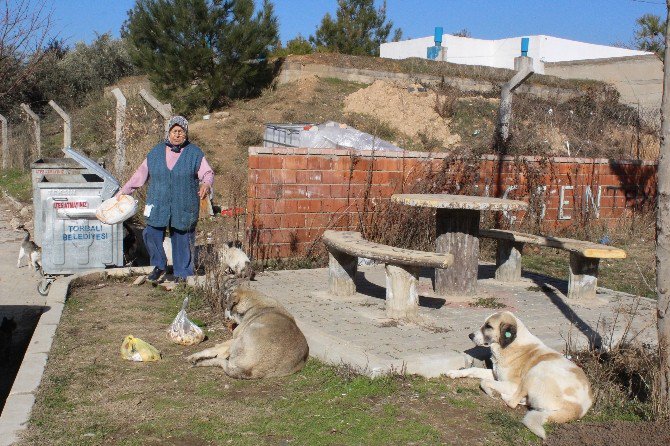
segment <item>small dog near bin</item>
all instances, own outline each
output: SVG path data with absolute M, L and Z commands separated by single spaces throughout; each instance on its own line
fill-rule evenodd
M 41 260 L 41 250 L 30 238 L 30 233 L 22 224 L 16 228 L 22 230 L 26 233 L 20 247 L 17 262 L 17 268 L 20 268 L 22 258 L 27 256 L 28 263 L 34 271 L 38 271 L 40 267 L 39 261 Z

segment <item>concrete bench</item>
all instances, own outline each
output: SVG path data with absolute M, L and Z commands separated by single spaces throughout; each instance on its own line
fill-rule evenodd
M 388 317 L 396 319 L 414 319 L 418 312 L 418 278 L 421 267 L 442 268 L 449 267 L 453 262 L 453 256 L 449 254 L 443 254 L 404 249 L 380 244 L 363 239 L 359 232 L 326 230 L 321 238 L 329 251 L 329 292 L 338 296 L 347 296 L 354 295 L 356 291 L 354 279 L 358 263 L 358 257 L 373 259 L 384 263 L 386 275 L 386 313 Z
M 618 248 L 586 241 L 528 234 L 513 231 L 496 229 L 481 229 L 479 233 L 480 237 L 497 239 L 496 270 L 495 276 L 497 280 L 508 282 L 518 281 L 521 277 L 521 255 L 524 244 L 529 244 L 565 250 L 570 252 L 570 269 L 569 273 L 568 298 L 580 299 L 595 297 L 596 293 L 599 263 L 600 259 L 622 259 L 627 257 L 625 251 Z

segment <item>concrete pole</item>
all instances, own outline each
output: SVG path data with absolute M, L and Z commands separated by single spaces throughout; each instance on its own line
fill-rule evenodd
M 7 120 L 4 116 L 0 115 L 0 120 L 2 135 L 1 143 L 2 145 L 2 168 L 6 169 L 10 166 L 8 165 L 9 157 L 8 134 Z
M 145 90 L 141 89 L 139 93 L 141 97 L 159 113 L 163 118 L 165 122 L 165 131 L 167 132 L 167 128 L 172 112 L 172 108 L 170 104 L 163 104 Z
M 670 19 L 670 0 L 666 0 L 666 18 L 663 87 L 661 106 L 661 117 L 660 150 L 657 171 L 656 261 L 657 269 L 656 280 L 657 304 L 656 308 L 659 367 L 657 378 L 658 386 L 653 395 L 659 406 L 660 413 L 670 414 L 670 64 Z
M 498 127 L 499 137 L 501 141 L 506 142 L 509 137 L 509 124 L 511 119 L 512 103 L 512 93 L 534 73 L 533 64 L 533 58 L 522 56 L 515 58 L 515 68 L 517 72 L 510 81 L 503 85 L 501 94 L 501 98 L 499 112 Z
M 119 88 L 115 88 L 110 92 L 115 96 L 117 104 L 116 105 L 116 125 L 115 129 L 116 145 L 116 151 L 115 153 L 114 164 L 117 176 L 122 175 L 125 167 L 125 152 L 126 150 L 124 128 L 126 116 L 126 108 L 127 102 L 125 97 Z
M 40 119 L 30 108 L 27 104 L 21 102 L 20 106 L 24 111 L 34 122 L 35 130 L 34 130 L 36 150 L 38 159 L 41 158 L 41 136 Z
M 60 115 L 64 122 L 63 129 L 64 127 L 64 138 L 63 140 L 64 148 L 72 148 L 71 135 L 71 129 L 72 129 L 70 116 L 59 106 L 51 99 L 48 104 Z

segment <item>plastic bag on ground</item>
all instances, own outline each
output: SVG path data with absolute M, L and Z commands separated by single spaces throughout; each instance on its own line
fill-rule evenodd
M 188 295 L 184 300 L 182 307 L 170 326 L 168 330 L 168 337 L 175 343 L 183 345 L 194 345 L 203 341 L 205 336 L 204 331 L 194 323 L 188 319 L 186 311 L 189 301 Z
M 123 359 L 140 362 L 147 361 L 156 361 L 161 359 L 161 354 L 155 347 L 144 341 L 129 334 L 123 341 L 120 352 Z
M 105 200 L 96 210 L 96 218 L 106 224 L 116 224 L 125 221 L 134 215 L 137 210 L 137 200 L 128 195 L 120 195 L 117 200 L 116 196 Z

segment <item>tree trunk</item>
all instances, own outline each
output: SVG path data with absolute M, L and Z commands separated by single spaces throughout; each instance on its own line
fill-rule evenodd
M 670 120 L 670 70 L 668 66 L 670 59 L 670 20 L 666 20 L 663 92 L 661 108 L 661 123 L 660 150 L 657 177 L 657 205 L 656 274 L 657 296 L 657 324 L 660 373 L 657 394 L 660 412 L 670 415 Z M 670 0 L 666 0 L 667 18 L 670 13 Z

